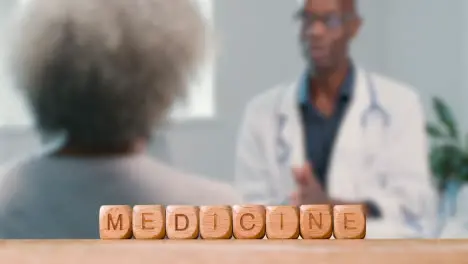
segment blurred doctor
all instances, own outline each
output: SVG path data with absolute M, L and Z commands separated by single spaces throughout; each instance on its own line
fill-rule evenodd
M 308 0 L 303 3 L 297 16 L 301 24 L 300 39 L 308 68 L 295 83 L 276 87 L 256 97 L 247 105 L 238 140 L 236 170 L 236 183 L 247 202 L 270 205 L 287 204 L 363 204 L 369 218 L 374 219 L 368 226 L 368 236 L 379 238 L 425 237 L 430 235 L 434 211 L 435 197 L 431 183 L 426 149 L 425 122 L 419 97 L 409 86 L 360 68 L 349 56 L 349 44 L 359 31 L 361 20 L 356 11 L 355 2 L 350 0 Z

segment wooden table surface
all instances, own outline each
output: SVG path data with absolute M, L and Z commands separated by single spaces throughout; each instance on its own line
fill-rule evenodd
M 185 263 L 204 264 L 219 263 L 234 264 L 247 263 L 264 264 L 280 263 L 347 264 L 385 264 L 389 263 L 406 264 L 416 264 L 420 263 L 429 264 L 453 264 L 468 263 L 468 240 L 345 240 L 287 240 L 283 241 L 267 240 L 250 241 L 246 240 L 226 240 L 218 241 L 196 240 L 179 241 L 171 240 L 152 241 L 130 240 L 111 241 L 87 240 L 79 240 L 9 241 L 0 241 L 0 263 L 8 263 L 23 264 L 30 263 L 67 264 L 82 263 L 99 264 L 110 263 L 114 264 L 153 263 L 159 263 L 180 264 Z

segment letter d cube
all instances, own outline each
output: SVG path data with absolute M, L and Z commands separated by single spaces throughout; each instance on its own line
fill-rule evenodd
M 167 206 L 166 211 L 166 231 L 168 239 L 194 239 L 198 238 L 199 234 L 199 208 L 195 206 L 173 206 Z

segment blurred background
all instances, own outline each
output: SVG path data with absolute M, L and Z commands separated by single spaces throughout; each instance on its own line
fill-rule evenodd
M 299 25 L 292 18 L 298 6 L 296 1 L 246 0 L 198 0 L 217 32 L 220 44 L 219 57 L 207 66 L 201 82 L 194 85 L 189 98 L 174 110 L 171 123 L 156 135 L 151 151 L 153 155 L 185 170 L 225 181 L 231 181 L 233 177 L 236 136 L 245 104 L 254 96 L 277 84 L 294 80 L 303 71 L 303 63 L 298 52 L 297 34 Z M 468 95 L 468 1 L 462 0 L 410 0 L 359 0 L 359 9 L 365 22 L 361 33 L 353 45 L 353 53 L 357 63 L 368 69 L 410 84 L 422 95 L 428 120 L 438 122 L 432 103 L 434 97 L 440 97 L 453 114 L 453 122 L 458 128 L 461 134 L 466 135 L 468 131 L 468 106 L 466 102 Z M 39 149 L 39 141 L 31 126 L 31 121 L 25 106 L 9 81 L 8 74 L 3 66 L 0 71 L 0 165 L 27 155 Z M 17 0 L 0 0 L 0 32 L 5 32 L 5 28 L 14 11 L 22 2 Z M 459 195 L 466 184 L 462 182 L 455 187 L 458 201 L 468 200 L 467 192 L 462 200 Z M 460 237 L 460 232 L 446 228 L 445 237 Z M 457 203 L 458 211 L 462 210 L 465 203 Z M 467 168 L 468 164 L 464 163 L 460 167 Z M 464 236 L 468 237 L 468 225 Z M 454 175 L 459 172 L 446 172 Z M 8 37 L 4 33 L 1 39 Z

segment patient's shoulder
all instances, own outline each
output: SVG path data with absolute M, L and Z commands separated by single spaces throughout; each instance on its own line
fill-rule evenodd
M 148 202 L 167 204 L 188 204 L 199 205 L 222 204 L 232 204 L 241 202 L 239 196 L 229 184 L 190 174 L 169 166 L 157 160 L 145 156 L 136 158 L 104 161 L 100 160 L 85 160 L 53 159 L 44 157 L 37 159 L 31 159 L 10 167 L 0 178 L 0 204 L 2 199 L 10 199 L 25 196 L 39 196 L 54 192 L 63 196 L 72 195 L 68 192 L 62 193 L 66 189 L 75 189 L 76 185 L 85 186 L 93 186 L 97 188 L 107 188 L 105 192 L 112 196 L 112 190 L 119 190 L 130 196 L 135 195 Z M 96 193 L 96 199 L 103 199 L 104 193 Z M 108 188 L 111 184 L 113 188 Z
M 20 188 L 23 178 L 27 177 L 30 172 L 37 172 L 35 168 L 37 165 L 36 159 L 30 159 L 24 160 L 7 163 L 0 166 L 0 203 L 2 202 L 1 199 L 7 194 L 18 192 L 18 188 Z

